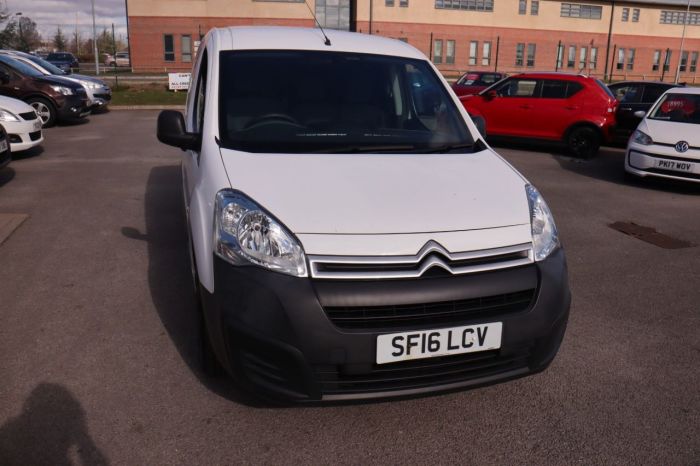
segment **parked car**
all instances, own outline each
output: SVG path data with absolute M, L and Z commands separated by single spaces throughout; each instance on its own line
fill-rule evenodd
M 671 88 L 680 86 L 679 85 L 670 83 L 647 81 L 625 81 L 608 85 L 609 89 L 612 91 L 619 103 L 616 114 L 616 120 L 615 137 L 617 141 L 627 143 L 630 136 L 636 128 L 642 119 L 634 115 L 639 111 L 646 113 L 664 92 Z
M 56 66 L 65 72 L 70 73 L 74 69 L 79 69 L 79 62 L 77 58 L 71 53 L 67 52 L 50 52 L 46 58 L 47 61 Z
M 57 67 L 46 61 L 38 57 L 23 52 L 2 50 L 0 54 L 5 54 L 36 68 L 39 71 L 46 75 L 60 76 L 82 85 L 85 89 L 87 94 L 89 106 L 93 111 L 106 108 L 111 100 L 112 96 L 112 90 L 105 82 L 97 78 L 90 76 L 78 74 L 67 74 Z
M 670 179 L 691 181 L 700 183 L 700 89 L 679 87 L 667 90 L 646 115 L 640 110 L 637 114 L 642 120 L 630 138 L 627 148 L 625 162 L 626 173 L 640 177 L 658 177 Z
M 10 163 L 11 159 L 11 152 L 9 144 L 7 140 L 7 135 L 1 123 L 0 125 L 0 169 L 4 168 Z
M 32 107 L 26 103 L 20 100 L 4 96 L 0 96 L 0 122 L 4 127 L 7 133 L 7 139 L 10 144 L 12 152 L 18 152 L 30 149 L 42 143 L 43 142 L 42 127 L 42 122 Z
M 0 94 L 22 100 L 32 106 L 41 120 L 44 127 L 52 126 L 56 121 L 82 119 L 90 113 L 86 91 L 83 86 L 63 77 L 46 75 L 38 71 L 37 69 L 7 55 L 0 54 Z
M 377 36 L 329 30 L 326 39 L 315 29 L 238 27 L 211 30 L 204 39 L 195 65 L 185 118 L 177 111 L 163 111 L 158 118 L 158 140 L 187 151 L 182 153 L 185 203 L 194 282 L 201 305 L 203 364 L 211 374 L 221 367 L 242 386 L 263 397 L 297 401 L 327 401 L 400 396 L 464 388 L 511 379 L 544 370 L 554 358 L 565 332 L 570 300 L 565 260 L 551 212 L 537 190 L 484 143 L 466 112 L 424 55 L 403 42 Z M 285 70 L 285 80 L 277 79 L 279 69 Z
M 129 52 L 117 52 L 114 56 L 107 54 L 104 62 L 107 66 L 116 67 L 129 67 L 130 63 Z
M 587 158 L 596 154 L 601 144 L 612 140 L 617 102 L 610 90 L 598 79 L 581 75 L 560 73 L 522 73 L 505 79 L 473 96 L 465 96 L 460 99 L 470 115 L 484 117 L 488 136 L 532 139 L 564 143 L 575 156 Z
M 501 80 L 507 76 L 503 73 L 489 72 L 475 72 L 469 71 L 460 77 L 452 86 L 452 88 L 458 96 L 470 95 L 477 94 L 484 89 Z

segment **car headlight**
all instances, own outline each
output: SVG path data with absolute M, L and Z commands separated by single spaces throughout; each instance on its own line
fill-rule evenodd
M 534 186 L 528 184 L 525 188 L 529 205 L 534 258 L 537 262 L 546 258 L 555 250 L 560 246 L 558 232 L 553 217 L 549 208 L 541 195 Z
M 0 121 L 9 122 L 19 122 L 21 121 L 18 116 L 6 110 L 2 109 L 0 109 Z
M 74 91 L 70 88 L 62 86 L 54 85 L 50 86 L 54 91 L 63 95 L 72 95 Z
M 641 131 L 637 130 L 635 130 L 632 136 L 632 138 L 633 142 L 644 145 L 649 145 L 653 144 L 653 141 L 651 137 L 645 133 Z
M 222 190 L 216 195 L 215 218 L 215 251 L 218 256 L 235 265 L 245 265 L 254 264 L 275 271 L 299 277 L 307 276 L 306 260 L 302 247 L 293 235 L 279 222 L 249 198 L 239 192 L 231 190 Z
M 80 84 L 89 89 L 97 89 L 100 87 L 102 87 L 98 84 L 93 82 L 87 81 L 80 81 Z

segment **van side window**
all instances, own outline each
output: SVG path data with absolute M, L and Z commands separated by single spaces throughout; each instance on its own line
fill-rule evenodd
M 196 90 L 194 106 L 195 106 L 194 119 L 194 129 L 196 133 L 201 133 L 203 124 L 206 99 L 207 66 L 208 66 L 207 54 L 205 50 L 203 54 L 201 62 L 199 75 L 197 78 Z

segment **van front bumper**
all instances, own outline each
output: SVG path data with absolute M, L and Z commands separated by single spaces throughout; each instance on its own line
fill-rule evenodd
M 395 397 L 454 390 L 500 382 L 540 372 L 554 359 L 565 333 L 571 298 L 563 249 L 559 249 L 543 261 L 521 267 L 476 274 L 403 280 L 352 281 L 297 278 L 255 267 L 234 266 L 215 256 L 215 293 L 203 292 L 203 310 L 207 332 L 217 359 L 239 385 L 265 398 L 295 402 L 336 401 Z M 491 322 L 503 322 L 501 348 L 496 350 L 377 365 L 376 361 L 377 335 L 406 331 L 445 328 Z M 529 292 L 533 297 L 520 307 L 502 307 L 490 314 L 487 306 L 474 315 L 455 322 L 426 323 L 378 328 L 345 328 L 332 318 L 331 308 L 350 303 L 347 311 L 353 313 L 352 303 L 363 302 L 384 310 L 394 304 L 413 306 L 453 303 L 477 302 L 488 297 L 522 296 Z M 369 311 L 357 308 L 358 313 Z

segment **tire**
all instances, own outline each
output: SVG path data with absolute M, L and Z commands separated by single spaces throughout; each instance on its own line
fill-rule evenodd
M 27 100 L 28 104 L 33 107 L 42 122 L 42 127 L 47 128 L 55 125 L 58 116 L 55 106 L 47 99 L 40 97 L 33 97 Z
M 590 158 L 597 154 L 600 146 L 600 136 L 596 130 L 590 127 L 584 126 L 580 126 L 572 129 L 568 134 L 566 142 L 567 147 L 575 157 L 586 159 Z

